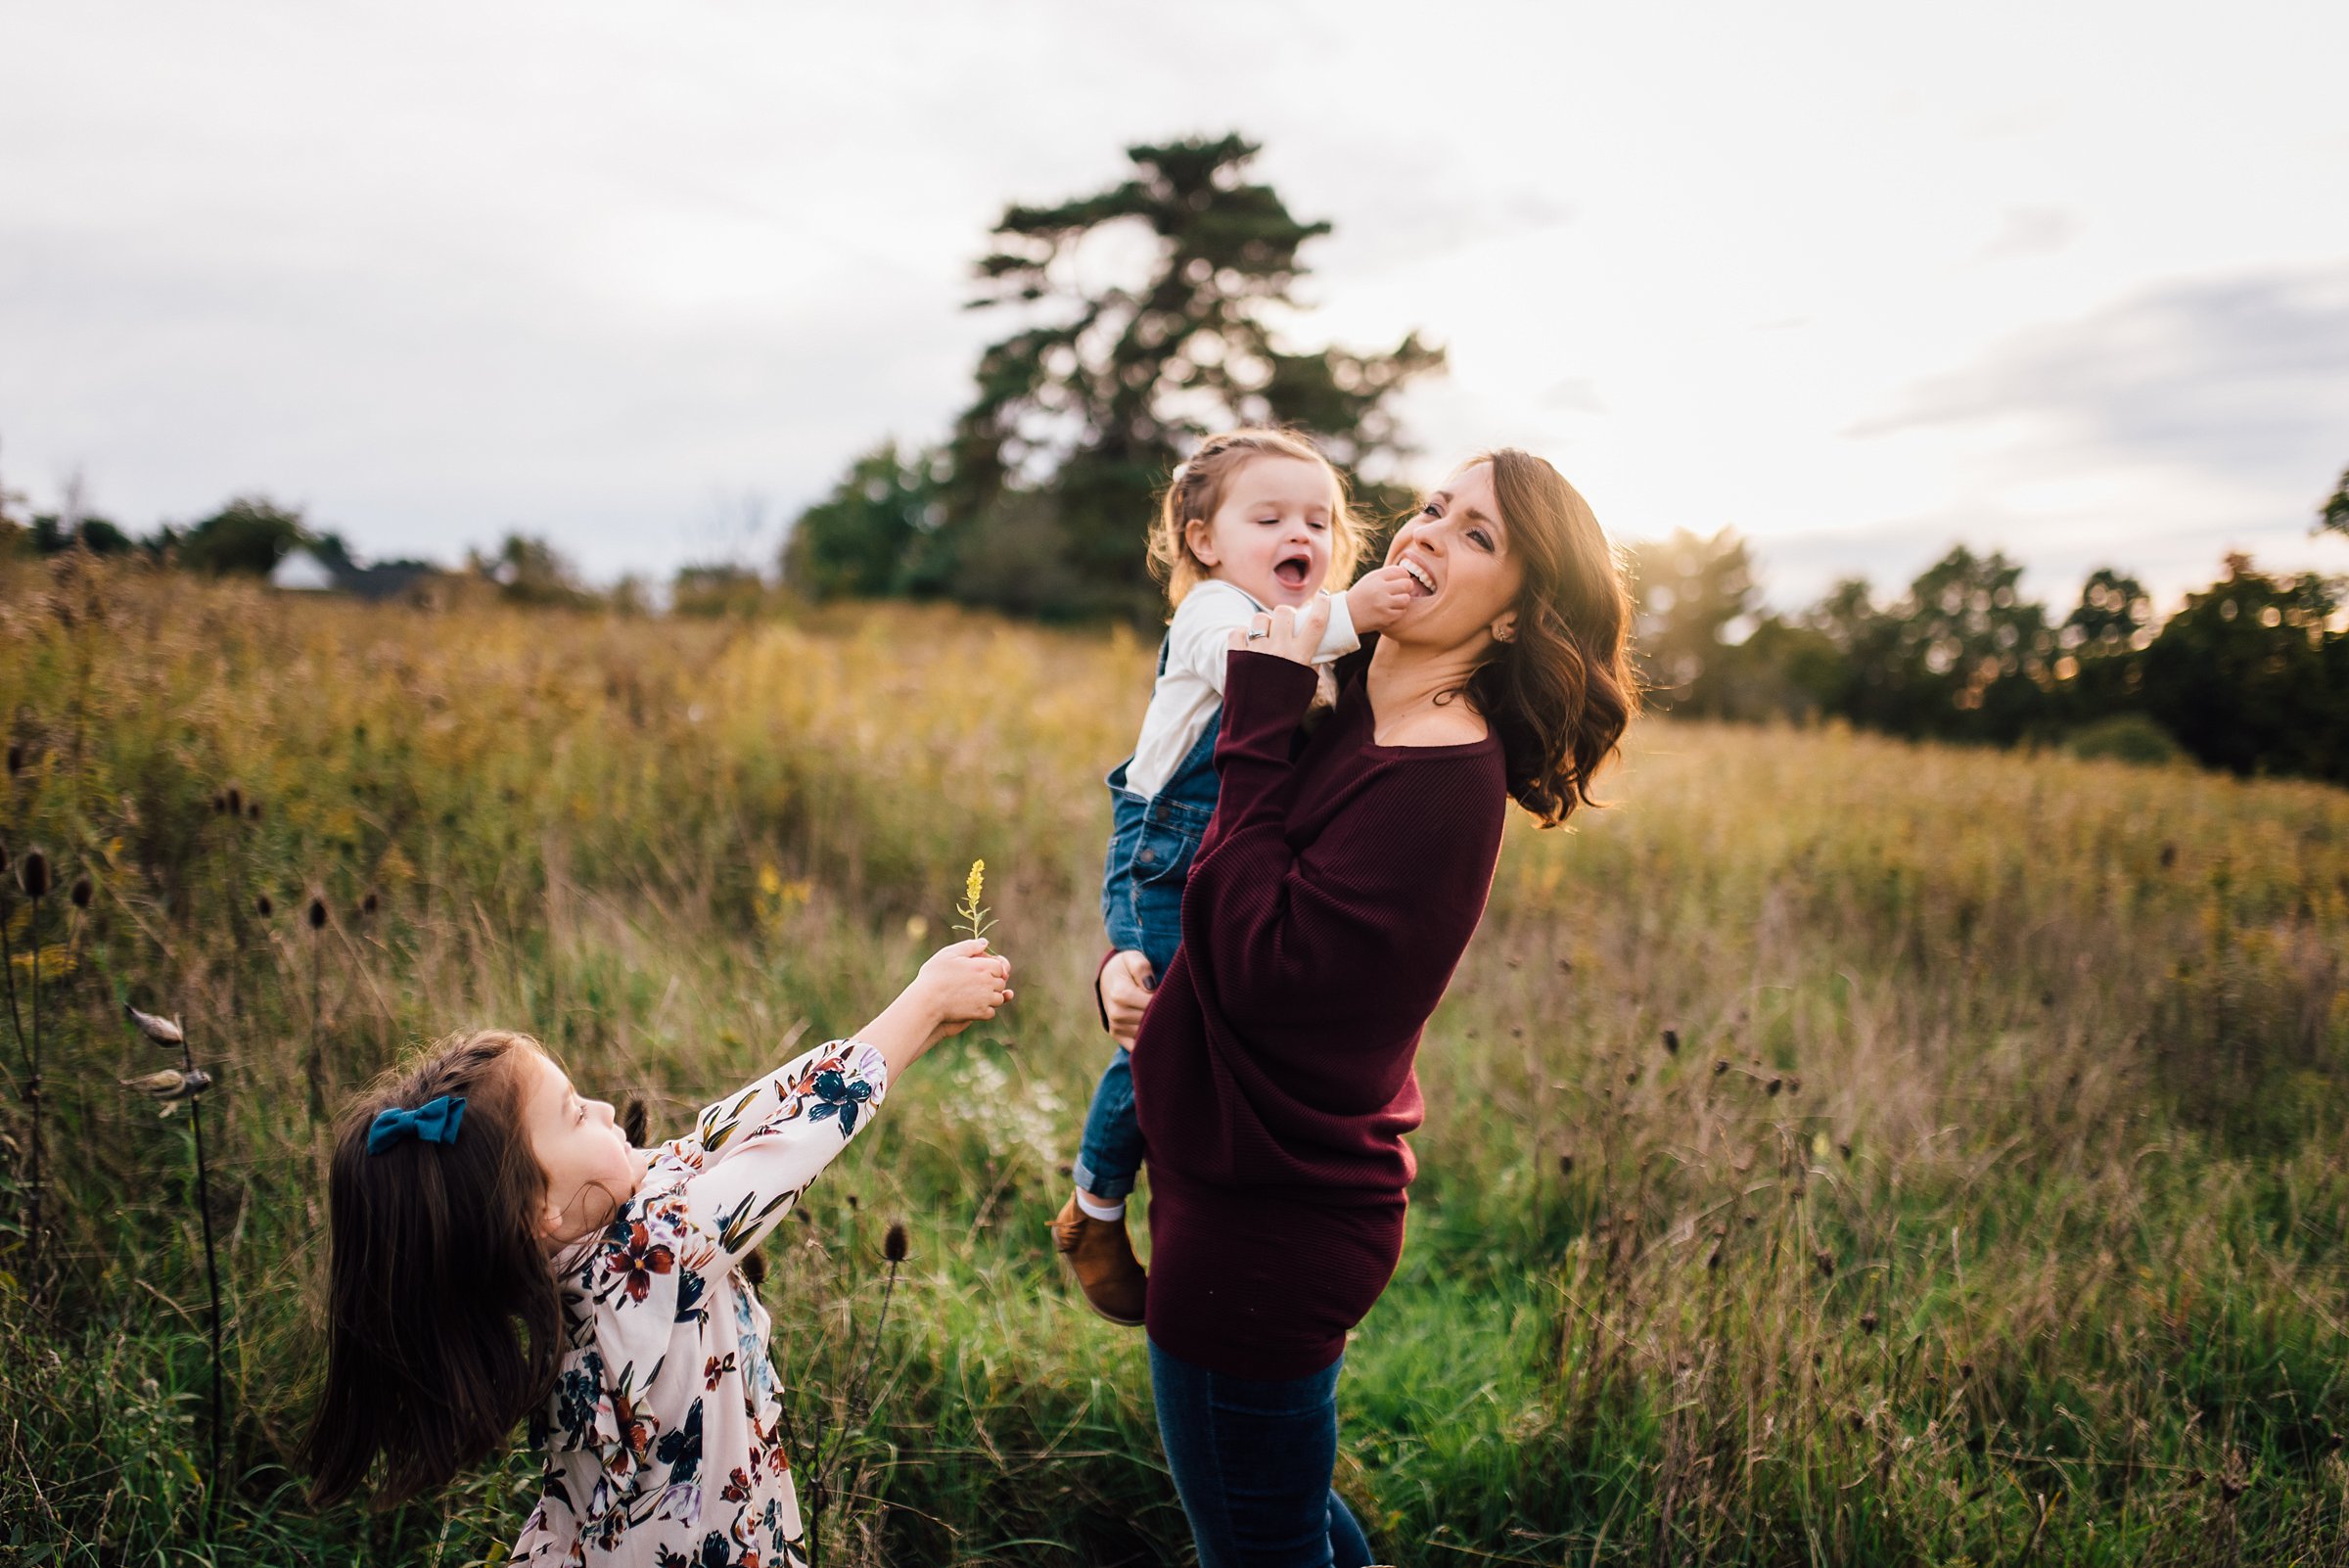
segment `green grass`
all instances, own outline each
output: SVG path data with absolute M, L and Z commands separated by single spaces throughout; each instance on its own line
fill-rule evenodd
M 1188 1538 L 1156 1446 L 1141 1341 L 1077 1309 L 1043 1238 L 1103 1044 L 1089 1005 L 1105 768 L 1129 743 L 1148 686 L 1147 647 L 899 608 L 787 624 L 639 622 L 479 607 L 441 616 L 313 604 L 69 564 L 0 594 L 0 692 L 23 760 L 0 809 L 0 841 L 93 875 L 98 897 L 78 924 L 46 907 L 45 1010 L 52 1233 L 38 1277 L 23 1230 L 27 1130 L 16 1038 L 1 1033 L 0 1562 L 463 1563 L 489 1560 L 520 1527 L 534 1467 L 520 1452 L 430 1505 L 311 1512 L 286 1469 L 315 1375 L 323 1134 L 310 1116 L 306 1060 L 315 1024 L 329 1102 L 436 1035 L 492 1023 L 537 1032 L 589 1087 L 647 1101 L 659 1131 L 771 1060 L 792 1028 L 852 1029 L 944 939 L 965 868 L 981 854 L 1022 999 L 989 1035 L 942 1047 L 765 1253 L 778 1359 L 804 1427 L 835 1407 L 851 1326 L 878 1305 L 880 1230 L 902 1217 L 914 1242 L 882 1347 L 884 1400 L 851 1446 L 826 1521 L 827 1561 L 1059 1564 L 1183 1561 Z M 1644 722 L 1607 791 L 1620 805 L 1556 835 L 1513 825 L 1487 918 L 1420 1054 L 1429 1111 L 1403 1268 L 1349 1349 L 1339 1486 L 1398 1563 L 2339 1562 L 2349 1495 L 2344 1085 L 2349 1083 L 2349 794 L 2101 761 L 1918 748 L 1845 733 Z M 185 1115 L 163 1121 L 115 1082 L 162 1062 L 117 1021 L 120 997 L 181 1015 L 220 1086 L 205 1103 L 228 1311 L 233 1454 L 207 1519 L 203 1291 Z M 233 823 L 210 804 L 232 782 L 264 812 Z M 298 912 L 316 888 L 332 916 L 314 938 Z M 31 936 L 21 895 L 6 916 L 19 953 Z

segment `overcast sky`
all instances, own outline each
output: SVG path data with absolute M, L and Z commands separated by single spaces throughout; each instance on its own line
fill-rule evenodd
M 963 309 L 969 265 L 1006 201 L 1054 201 L 1121 178 L 1126 143 L 1235 128 L 1267 144 L 1259 169 L 1302 216 L 1329 218 L 1294 340 L 1384 347 L 1414 327 L 1451 349 L 1451 373 L 1406 401 L 1422 480 L 1476 444 L 1522 442 L 1558 461 L 1619 539 L 1731 526 L 1756 541 L 1773 598 L 1792 605 L 1851 572 L 1894 586 L 1958 540 L 2024 559 L 2032 591 L 2067 604 L 2086 570 L 2117 563 L 2174 597 L 2241 547 L 2269 566 L 2349 571 L 2349 540 L 2310 538 L 2312 516 L 2349 460 L 2349 7 L 2289 3 L 1677 6 L 1061 4 L 282 4 L 0 0 L 0 481 L 49 510 L 77 473 L 91 507 L 139 531 L 256 489 L 298 504 L 370 553 L 454 557 L 514 528 L 545 534 L 601 578 L 771 547 L 775 529 L 879 437 L 935 438 L 964 398 L 975 348 L 1003 323 Z

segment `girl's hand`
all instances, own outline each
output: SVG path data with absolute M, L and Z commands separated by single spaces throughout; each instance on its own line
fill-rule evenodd
M 1285 606 L 1253 617 L 1249 628 L 1230 632 L 1227 645 L 1232 649 L 1267 653 L 1310 667 L 1326 628 L 1330 611 L 1328 598 L 1318 596 L 1301 613 Z
M 1143 1016 L 1152 997 L 1156 980 L 1145 954 L 1134 950 L 1123 950 L 1114 954 L 1101 970 L 1097 982 L 1098 998 L 1113 1040 L 1131 1050 Z
M 1377 631 L 1393 624 L 1413 597 L 1413 581 L 1408 572 L 1399 564 L 1382 567 L 1364 576 L 1348 590 L 1346 595 L 1354 625 L 1359 632 Z
M 989 952 L 987 939 L 961 941 L 941 949 L 923 964 L 911 989 L 917 991 L 933 1021 L 932 1042 L 958 1033 L 972 1023 L 990 1019 L 1015 995 L 1009 985 L 1009 960 Z

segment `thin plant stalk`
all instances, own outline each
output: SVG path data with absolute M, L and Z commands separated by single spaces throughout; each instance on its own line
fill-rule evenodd
M 45 1226 L 44 1196 L 44 1145 L 40 998 L 41 961 L 41 895 L 31 895 L 30 945 L 31 949 L 30 1018 L 31 1024 L 25 1094 L 29 1112 L 29 1248 L 28 1289 L 36 1305 L 46 1302 L 44 1244 Z
M 208 1170 L 204 1140 L 201 1095 L 196 1095 L 190 1105 L 201 1228 L 204 1245 L 209 1311 L 210 1382 L 208 1423 L 210 1462 L 207 1486 L 207 1521 L 216 1515 L 216 1501 L 221 1472 L 223 1355 L 222 1343 L 222 1316 L 212 1221 L 208 1193 Z M 182 1040 L 183 1068 L 193 1074 L 192 1052 Z

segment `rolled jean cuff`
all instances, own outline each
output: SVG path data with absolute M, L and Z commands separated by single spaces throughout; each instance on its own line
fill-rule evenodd
M 1073 1177 L 1078 1187 L 1099 1199 L 1123 1199 L 1132 1192 L 1136 1184 L 1136 1173 L 1103 1174 L 1096 1171 L 1082 1151 L 1073 1165 Z

